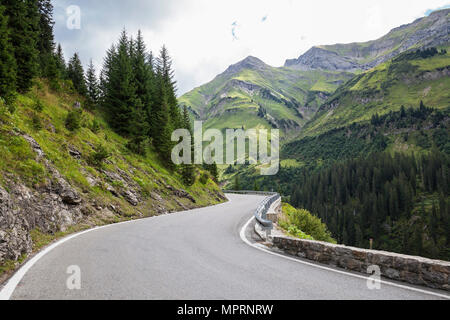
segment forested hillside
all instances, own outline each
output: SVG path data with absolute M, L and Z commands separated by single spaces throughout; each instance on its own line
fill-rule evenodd
M 338 89 L 327 102 L 322 105 L 312 120 L 303 128 L 301 136 L 312 136 L 356 122 L 369 121 L 373 115 L 377 114 L 381 115 L 393 111 L 399 111 L 401 107 L 418 106 L 419 101 L 423 101 L 425 105 L 432 106 L 436 108 L 445 108 L 449 106 L 450 98 L 449 88 L 450 84 L 450 54 L 447 46 L 439 48 L 434 47 L 407 52 L 367 72 L 356 76 Z
M 368 158 L 360 158 L 337 164 L 313 174 L 305 172 L 297 179 L 297 185 L 292 194 L 290 201 L 294 206 L 305 208 L 317 214 L 327 225 L 335 238 L 341 243 L 365 248 L 369 248 L 369 239 L 374 239 L 374 248 L 384 250 L 441 259 L 450 260 L 450 202 L 448 198 L 449 190 L 450 157 L 434 148 L 430 154 L 416 157 L 414 155 L 378 153 L 373 154 Z
M 176 166 L 170 160 L 172 146 L 171 131 L 178 128 L 191 129 L 187 110 L 182 111 L 178 106 L 176 96 L 176 84 L 168 51 L 164 46 L 156 56 L 147 50 L 140 32 L 133 38 L 124 30 L 119 39 L 106 54 L 104 65 L 98 77 L 92 61 L 86 71 L 77 52 L 66 62 L 62 48 L 54 42 L 52 8 L 51 0 L 27 1 L 0 0 L 0 276 L 5 271 L 10 271 L 31 252 L 68 233 L 99 225 L 168 213 L 222 202 L 225 198 L 215 182 L 214 170 L 210 173 L 202 168 L 191 165 Z
M 290 203 L 300 209 L 306 209 L 323 220 L 338 243 L 368 248 L 370 239 L 374 239 L 374 248 L 439 259 L 449 260 L 449 199 L 450 109 L 448 74 L 449 56 L 446 48 L 432 48 L 409 51 L 374 69 L 356 76 L 338 89 L 320 108 L 315 117 L 303 127 L 299 139 L 286 143 L 281 147 L 281 170 L 275 177 L 261 177 L 254 166 L 228 167 L 222 176 L 230 181 L 230 188 L 273 190 L 282 193 Z
M 420 102 L 418 108 L 413 107 L 403 108 L 399 111 L 381 115 L 375 114 L 368 122 L 356 123 L 343 127 L 334 129 L 314 137 L 307 137 L 285 144 L 281 150 L 281 166 L 280 171 L 275 177 L 261 177 L 254 166 L 243 166 L 225 169 L 223 176 L 228 177 L 239 176 L 240 188 L 257 188 L 261 190 L 277 190 L 287 195 L 291 194 L 294 182 L 304 170 L 317 170 L 330 167 L 333 163 L 359 157 L 366 157 L 373 153 L 377 152 L 419 154 L 427 153 L 433 145 L 446 154 L 450 153 L 450 109 L 438 110 L 428 107 Z M 231 182 L 230 187 L 234 187 Z

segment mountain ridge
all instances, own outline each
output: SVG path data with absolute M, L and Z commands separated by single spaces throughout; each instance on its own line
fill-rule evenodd
M 413 48 L 438 46 L 447 43 L 449 39 L 448 25 L 450 9 L 444 9 L 432 13 L 428 16 L 417 19 L 413 22 L 393 29 L 386 35 L 378 39 L 365 42 L 315 46 L 296 59 L 288 59 L 284 66 L 301 70 L 321 69 L 350 71 L 354 72 L 368 70 L 404 52 Z
M 258 58 L 250 56 L 230 66 L 211 81 L 185 94 L 179 98 L 180 105 L 187 107 L 196 120 L 205 120 L 207 128 L 214 126 L 219 129 L 242 127 L 243 122 L 247 126 L 282 129 L 284 133 L 292 131 L 298 131 L 301 127 L 315 112 L 318 107 L 342 84 L 351 78 L 353 74 L 346 72 L 310 71 L 300 72 L 296 70 L 282 67 L 278 68 L 270 66 Z M 221 117 L 225 121 L 220 121 Z

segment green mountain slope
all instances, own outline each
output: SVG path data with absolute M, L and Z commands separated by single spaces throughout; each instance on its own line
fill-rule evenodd
M 302 136 L 319 134 L 332 129 L 348 125 L 354 122 L 369 121 L 374 114 L 385 114 L 391 111 L 398 111 L 403 106 L 413 106 L 418 107 L 420 101 L 424 101 L 425 105 L 440 109 L 450 106 L 450 55 L 447 47 L 437 50 L 431 49 L 419 52 L 414 51 L 403 54 L 375 68 L 355 77 L 337 90 L 328 101 L 321 106 L 315 116 L 303 129 Z
M 117 134 L 109 127 L 102 113 L 74 107 L 74 102 L 79 101 L 84 107 L 85 99 L 74 93 L 69 81 L 62 81 L 61 91 L 55 92 L 49 89 L 46 82 L 38 81 L 30 93 L 18 96 L 14 107 L 6 107 L 0 98 L 0 282 L 2 278 L 2 272 L 14 269 L 16 261 L 56 238 L 72 232 L 99 225 L 158 215 L 186 209 L 220 203 L 225 199 L 219 187 L 210 179 L 199 178 L 207 174 L 196 168 L 196 183 L 191 186 L 183 185 L 180 173 L 169 171 L 152 148 L 148 148 L 145 156 L 137 155 L 127 148 L 127 139 Z M 68 115 L 81 114 L 75 131 L 68 130 Z M 78 121 L 73 120 L 69 123 L 75 128 Z
M 314 114 L 317 109 L 337 88 L 341 84 L 352 77 L 352 73 L 342 72 L 308 71 L 301 72 L 287 68 L 275 68 L 267 65 L 256 57 L 249 57 L 231 67 L 207 84 L 195 89 L 179 98 L 179 104 L 187 106 L 196 119 L 206 120 L 206 127 L 213 127 L 217 129 L 234 128 L 258 128 L 279 128 L 285 133 L 296 132 Z
M 239 175 L 242 188 L 252 188 L 256 186 L 270 190 L 277 187 L 286 194 L 290 194 L 293 184 L 306 170 L 328 167 L 336 162 L 359 157 L 364 157 L 374 152 L 406 153 L 425 154 L 435 145 L 444 153 L 449 153 L 450 140 L 449 131 L 450 89 L 449 75 L 450 57 L 447 48 L 425 50 L 407 52 L 371 70 L 356 76 L 338 89 L 319 109 L 316 115 L 303 128 L 299 136 L 283 145 L 281 151 L 281 169 L 277 176 L 268 178 L 260 177 L 257 170 L 252 166 L 242 166 L 234 170 L 228 170 L 222 175 L 223 180 L 233 181 L 235 175 Z M 421 100 L 426 107 L 421 106 Z
M 449 42 L 449 25 L 450 9 L 432 12 L 429 16 L 418 19 L 412 23 L 401 26 L 392 30 L 386 35 L 379 39 L 362 43 L 340 44 L 320 46 L 314 47 L 297 59 L 287 60 L 285 66 L 301 70 L 340 70 L 349 71 L 368 70 L 408 50 L 426 47 L 439 46 Z

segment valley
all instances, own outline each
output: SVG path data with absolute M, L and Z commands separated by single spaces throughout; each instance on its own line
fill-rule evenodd
M 208 127 L 223 130 L 227 128 L 254 128 L 281 129 L 280 172 L 274 176 L 264 177 L 259 175 L 258 166 L 249 164 L 221 167 L 221 184 L 230 189 L 277 191 L 283 195 L 286 201 L 320 216 L 340 242 L 367 247 L 369 237 L 377 237 L 376 245 L 388 249 L 449 259 L 444 245 L 450 238 L 447 229 L 439 231 L 443 239 L 430 241 L 430 231 L 418 232 L 419 228 L 430 229 L 429 213 L 433 210 L 440 210 L 438 215 L 446 226 L 450 198 L 447 189 L 426 189 L 423 175 L 414 175 L 413 196 L 407 201 L 411 206 L 404 213 L 389 217 L 393 223 L 402 228 L 405 237 L 415 237 L 416 244 L 392 244 L 386 239 L 397 237 L 389 231 L 370 230 L 367 219 L 357 223 L 346 218 L 352 213 L 357 216 L 362 208 L 354 203 L 336 208 L 332 204 L 338 202 L 332 190 L 324 191 L 322 207 L 305 199 L 305 195 L 317 194 L 317 188 L 299 189 L 303 183 L 315 184 L 307 178 L 313 175 L 319 177 L 332 167 L 354 161 L 356 167 L 375 157 L 412 157 L 418 166 L 437 157 L 443 159 L 440 179 L 449 180 L 450 130 L 450 98 L 449 9 L 434 12 L 409 24 L 398 27 L 379 39 L 367 42 L 318 46 L 312 48 L 296 59 L 288 59 L 282 68 L 270 67 L 256 57 L 250 57 L 230 67 L 211 82 L 197 88 L 179 98 L 180 104 L 187 106 L 196 120 L 204 120 Z M 354 226 L 359 224 L 359 240 L 349 240 L 348 235 L 343 236 L 343 220 L 355 238 Z M 378 199 L 367 200 L 368 192 L 358 200 L 374 207 Z M 400 177 L 391 172 L 385 183 L 393 183 Z M 406 221 L 412 225 L 411 229 L 404 228 Z M 441 246 L 437 251 L 430 250 L 434 246 Z M 383 211 L 380 207 L 373 216 Z M 371 181 L 376 185 L 380 181 Z

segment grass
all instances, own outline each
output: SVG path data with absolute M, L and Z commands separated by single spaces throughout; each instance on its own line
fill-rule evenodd
M 302 110 L 302 117 L 296 109 L 301 109 L 308 101 L 308 95 L 320 92 L 327 95 L 335 91 L 340 83 L 343 83 L 353 75 L 345 72 L 311 71 L 300 71 L 287 68 L 275 68 L 266 66 L 255 69 L 243 69 L 234 74 L 226 72 L 218 76 L 212 81 L 195 89 L 179 98 L 180 104 L 189 106 L 202 115 L 207 127 L 219 129 L 228 128 L 241 128 L 244 124 L 245 128 L 271 127 L 267 120 L 258 116 L 258 110 L 261 105 L 271 117 L 278 121 L 283 120 L 291 120 L 298 124 L 297 130 L 304 125 L 314 111 L 309 109 Z M 235 81 L 239 81 L 256 86 L 253 91 L 240 88 Z M 313 109 L 318 107 L 323 101 L 318 96 L 309 101 Z M 261 89 L 267 90 L 275 98 L 270 98 L 261 94 Z M 292 101 L 298 105 L 289 106 Z
M 5 263 L 4 264 L 0 264 L 0 280 L 3 275 L 8 275 L 12 273 L 17 267 L 17 266 L 22 264 L 27 258 L 27 255 L 23 254 L 24 255 L 21 255 L 17 261 L 9 260 L 5 261 Z
M 283 168 L 300 168 L 304 166 L 304 163 L 295 159 L 283 159 L 285 160 L 281 160 L 280 165 Z
M 198 177 L 193 187 L 184 185 L 179 172 L 168 170 L 150 146 L 144 156 L 134 154 L 125 147 L 127 139 L 118 135 L 110 129 L 101 112 L 84 110 L 81 128 L 71 133 L 65 126 L 65 119 L 75 101 L 84 102 L 82 98 L 68 91 L 52 92 L 45 81 L 38 79 L 33 89 L 28 94 L 18 95 L 14 113 L 9 112 L 5 106 L 0 105 L 0 185 L 6 189 L 12 181 L 20 182 L 32 189 L 42 184 L 49 184 L 52 177 L 42 160 L 37 158 L 29 143 L 22 136 L 23 132 L 35 139 L 45 153 L 45 157 L 60 173 L 83 197 L 87 201 L 95 201 L 105 209 L 109 203 L 120 209 L 121 215 L 107 216 L 97 213 L 88 217 L 86 224 L 91 226 L 122 221 L 134 218 L 157 215 L 157 206 L 162 206 L 169 212 L 181 210 L 185 207 L 200 207 L 219 203 L 223 201 L 218 196 L 221 192 L 218 186 L 211 181 L 203 185 L 197 180 L 203 171 L 199 169 L 197 173 Z M 119 168 L 127 173 L 140 189 L 142 201 L 137 208 L 129 204 L 124 198 L 115 196 L 107 190 L 106 184 L 109 183 L 119 190 L 124 186 L 120 183 L 108 181 L 102 170 L 117 172 Z M 61 236 L 79 230 L 79 225 L 62 233 L 48 234 L 33 229 L 32 234 L 36 250 Z M 88 160 L 98 144 L 105 145 L 112 157 L 98 166 L 91 165 Z M 177 189 L 184 189 L 197 201 L 194 205 L 189 199 L 181 198 L 175 200 L 172 192 L 167 186 Z M 31 118 L 37 112 L 43 127 L 38 130 L 34 127 Z M 77 149 L 82 155 L 80 160 L 69 156 L 69 149 Z M 87 176 L 91 176 L 99 181 L 98 186 L 92 186 L 88 183 Z M 90 128 L 94 119 L 100 124 L 99 128 L 93 132 Z M 162 199 L 161 203 L 151 197 L 152 192 L 160 195 Z M 38 100 L 42 105 L 42 110 L 34 110 Z M 4 266 L 5 270 L 10 267 Z
M 445 76 L 438 76 L 439 70 L 450 65 L 450 54 L 448 50 L 446 55 L 439 55 L 425 59 L 417 59 L 404 62 L 397 62 L 389 61 L 363 74 L 356 77 L 338 90 L 330 99 L 325 106 L 332 102 L 338 106 L 332 109 L 322 107 L 311 121 L 304 127 L 301 136 L 315 136 L 337 127 L 342 127 L 358 122 L 364 122 L 370 120 L 373 115 L 377 114 L 381 115 L 394 111 L 399 111 L 402 105 L 406 107 L 418 107 L 421 100 L 425 105 L 439 109 L 448 108 L 450 100 L 450 78 Z

